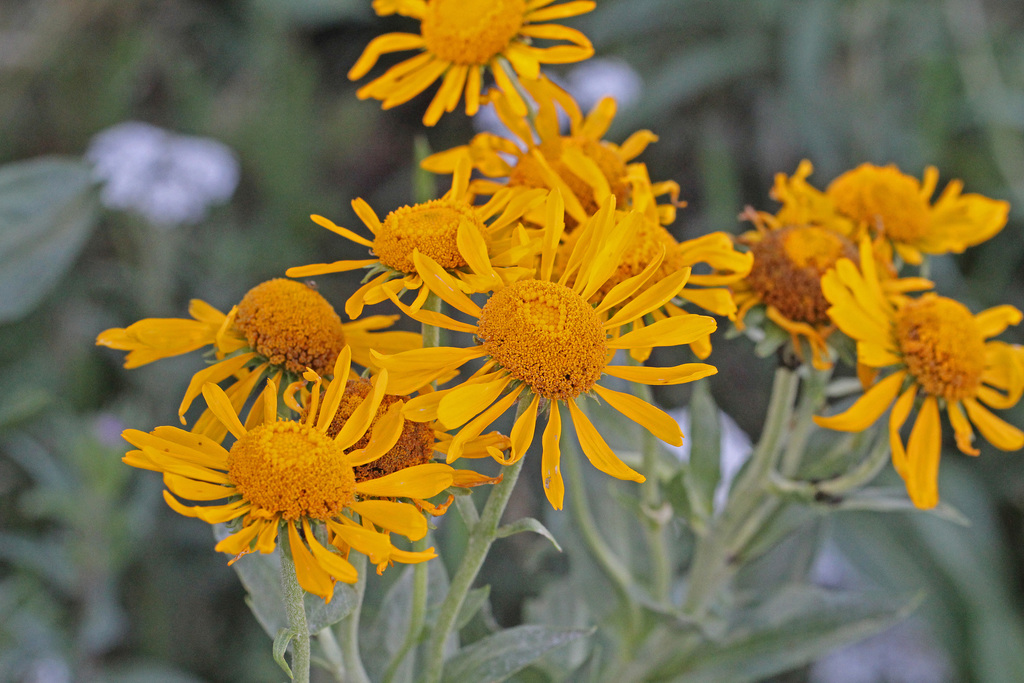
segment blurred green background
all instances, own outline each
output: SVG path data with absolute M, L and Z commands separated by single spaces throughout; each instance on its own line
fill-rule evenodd
M 80 160 L 95 134 L 121 121 L 141 120 L 178 133 L 216 138 L 235 150 L 242 174 L 235 196 L 198 224 L 162 229 L 132 211 L 101 210 L 91 189 L 75 197 L 78 222 L 64 214 L 24 235 L 0 234 L 0 300 L 12 302 L 0 323 L 0 681 L 256 681 L 281 679 L 267 638 L 247 609 L 239 581 L 213 546 L 208 526 L 173 514 L 161 500 L 159 477 L 123 466 L 120 429 L 171 424 L 198 354 L 127 372 L 120 353 L 94 347 L 96 333 L 146 317 L 181 317 L 194 296 L 226 310 L 251 287 L 293 265 L 346 258 L 345 245 L 308 221 L 312 212 L 358 227 L 348 202 L 359 195 L 383 213 L 413 200 L 413 145 L 429 95 L 390 112 L 357 99 L 345 74 L 370 38 L 390 30 L 414 30 L 414 23 L 401 17 L 375 18 L 366 0 L 0 0 L 0 165 L 54 155 Z M 619 59 L 640 78 L 639 98 L 623 104 L 608 139 L 618 142 L 640 127 L 661 137 L 643 156 L 655 180 L 676 179 L 689 205 L 671 228 L 681 240 L 715 230 L 741 231 L 735 215 L 746 205 L 774 211 L 768 192 L 776 172 L 792 173 L 801 158 L 812 159 L 818 187 L 860 162 L 895 163 L 918 178 L 926 164 L 939 167 L 944 182 L 962 177 L 968 190 L 1011 201 L 1010 225 L 997 237 L 961 256 L 936 259 L 931 270 L 940 292 L 962 299 L 975 311 L 1003 302 L 1024 309 L 1024 6 L 1012 0 L 704 0 L 599 0 L 597 10 L 570 23 L 590 35 L 599 57 Z M 941 493 L 972 521 L 970 529 L 919 515 L 847 515 L 807 532 L 850 562 L 861 582 L 904 593 L 924 590 L 921 626 L 943 662 L 946 681 L 1016 681 L 1024 670 L 1024 460 L 985 446 L 976 460 L 946 448 Z M 499 623 L 516 624 L 564 561 L 543 545 L 516 539 L 499 548 L 485 569 Z M 710 361 L 722 369 L 712 384 L 717 402 L 750 434 L 758 434 L 772 367 L 743 339 L 719 340 Z M 425 134 L 433 150 L 464 144 L 475 129 L 458 111 Z M 56 200 L 67 182 L 35 197 L 7 183 L 0 215 L 10 216 Z M 543 515 L 538 475 L 521 480 L 513 513 Z M 339 308 L 357 280 L 342 275 L 319 278 L 320 291 Z M 685 390 L 658 395 L 670 407 L 686 402 Z M 802 669 L 783 678 L 801 681 L 820 675 Z M 1020 407 L 1003 415 L 1017 426 L 1024 422 Z M 619 82 L 597 70 L 586 82 Z M 572 66 L 552 72 L 573 83 Z M 1020 343 L 1024 333 L 1014 329 L 1003 338 Z

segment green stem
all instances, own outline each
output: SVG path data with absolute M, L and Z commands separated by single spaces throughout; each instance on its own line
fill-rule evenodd
M 305 612 L 304 591 L 298 582 L 294 561 L 291 554 L 288 533 L 280 533 L 281 561 L 281 580 L 286 612 L 290 629 L 294 635 L 291 642 L 292 656 L 291 660 L 292 680 L 296 683 L 309 683 L 310 669 L 310 636 Z
M 792 428 L 779 464 L 779 470 L 783 476 L 788 477 L 794 476 L 799 469 L 813 425 L 813 416 L 821 409 L 825 402 L 825 391 L 832 373 L 831 369 L 825 370 L 816 370 L 808 367 L 809 376 L 802 388 L 802 394 L 794 418 L 794 424 Z
M 636 624 L 639 618 L 639 613 L 630 591 L 633 581 L 629 571 L 615 554 L 601 535 L 591 511 L 587 496 L 587 488 L 583 479 L 583 473 L 579 461 L 580 455 L 572 431 L 563 429 L 560 441 L 561 455 L 561 463 L 572 515 L 583 541 L 599 567 L 610 581 L 627 611 L 626 616 L 631 626 Z M 552 410 L 557 409 L 557 405 L 553 405 Z
M 771 478 L 786 428 L 790 420 L 799 382 L 798 374 L 782 366 L 776 371 L 770 400 L 762 435 L 747 466 L 735 484 L 721 515 L 713 524 L 708 533 L 698 539 L 690 571 L 684 611 L 699 619 L 706 615 L 711 603 L 731 580 L 736 570 L 731 552 L 739 533 L 747 534 L 749 518 L 765 504 Z
M 428 683 L 435 683 L 441 680 L 444 661 L 444 646 L 455 624 L 456 618 L 496 536 L 496 532 L 523 465 L 523 457 L 516 462 L 504 468 L 502 481 L 493 486 L 478 522 L 470 530 L 467 545 L 460 565 L 451 581 L 447 595 L 442 603 L 427 646 L 425 667 L 422 680 Z M 527 408 L 528 401 L 520 400 L 516 415 L 516 419 Z
M 422 344 L 423 348 L 435 348 L 440 346 L 440 337 L 441 329 L 437 327 L 422 323 Z M 421 309 L 435 312 L 441 312 L 442 300 L 435 293 L 430 292 L 427 297 Z
M 643 433 L 642 451 L 645 482 L 641 485 L 642 499 L 648 513 L 643 521 L 648 545 L 651 565 L 651 594 L 656 601 L 663 602 L 667 601 L 670 593 L 672 576 L 672 563 L 668 552 L 666 539 L 668 518 L 661 514 L 664 506 L 657 474 L 659 457 L 659 446 L 657 437 L 645 428 L 641 428 Z M 653 405 L 653 393 L 649 385 L 634 383 L 634 394 L 646 403 Z M 628 356 L 628 364 L 641 365 Z
M 389 683 L 393 680 L 406 656 L 419 642 L 424 626 L 427 608 L 428 580 L 428 564 L 424 561 L 413 566 L 413 583 L 410 613 L 408 630 L 402 644 L 390 663 L 383 679 L 384 683 Z M 418 552 L 425 551 L 428 546 L 428 541 L 426 536 L 413 544 L 413 550 Z
M 362 663 L 358 638 L 362 603 L 365 592 L 367 564 L 365 556 L 357 552 L 350 555 L 350 560 L 358 573 L 358 579 L 354 587 L 356 594 L 355 604 L 352 610 L 340 623 L 341 639 L 340 643 L 347 676 L 346 683 L 371 683 Z

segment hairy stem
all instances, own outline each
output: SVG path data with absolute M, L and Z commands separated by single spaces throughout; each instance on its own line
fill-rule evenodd
M 304 603 L 304 591 L 299 584 L 289 544 L 289 537 L 287 533 L 281 533 L 279 543 L 281 551 L 281 582 L 289 628 L 294 635 L 291 643 L 292 655 L 290 664 L 292 672 L 292 680 L 296 683 L 309 683 L 310 669 L 310 637 Z

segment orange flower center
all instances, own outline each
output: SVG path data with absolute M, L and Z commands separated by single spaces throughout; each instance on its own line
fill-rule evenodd
M 245 336 L 250 346 L 274 365 L 284 365 L 287 370 L 297 374 L 311 368 L 322 376 L 331 374 L 337 355 L 346 343 L 341 320 L 330 304 L 315 290 L 300 282 L 284 279 L 275 279 L 263 283 L 250 290 L 239 303 L 235 323 Z
M 523 24 L 526 7 L 526 0 L 429 0 L 422 20 L 421 29 L 427 50 L 443 60 L 460 65 L 484 65 L 503 51 L 517 35 Z
M 345 463 L 342 452 L 333 439 L 310 427 L 294 421 L 279 421 L 255 427 L 233 445 L 228 455 L 228 475 L 243 498 L 253 503 L 259 510 L 253 514 L 271 516 L 279 513 L 286 521 L 305 517 L 322 520 L 335 517 L 354 499 L 355 476 L 352 468 Z
M 630 193 L 630 185 L 627 179 L 627 165 L 615 147 L 606 142 L 581 137 L 567 138 L 542 141 L 540 149 L 552 170 L 563 180 L 579 201 L 588 215 L 593 215 L 599 208 L 595 195 L 595 188 L 588 182 L 574 173 L 565 162 L 561 161 L 562 150 L 565 145 L 575 146 L 598 166 L 608 183 L 610 190 L 616 197 L 618 206 L 624 207 Z M 521 155 L 511 173 L 508 180 L 509 187 L 548 188 L 549 184 L 539 162 L 529 155 Z M 567 227 L 571 229 L 576 226 L 576 221 L 567 216 Z
M 926 201 L 921 196 L 918 181 L 892 167 L 877 167 L 869 165 L 863 166 L 843 174 L 834 180 L 828 188 L 827 194 L 835 203 L 839 211 L 858 221 L 866 222 L 871 228 L 897 242 L 912 243 L 927 235 L 929 225 L 929 209 Z
M 460 222 L 465 221 L 482 232 L 484 225 L 471 206 L 465 203 L 446 199 L 437 199 L 425 203 L 402 207 L 392 212 L 387 216 L 374 240 L 374 251 L 381 263 L 395 270 L 405 273 L 415 273 L 415 267 L 412 258 L 413 249 L 430 258 L 449 271 L 467 265 L 457 246 L 457 233 Z
M 435 439 L 433 430 L 428 423 L 412 421 L 405 419 L 402 433 L 394 447 L 377 460 L 354 468 L 356 481 L 364 481 L 377 478 L 406 468 L 430 462 L 433 456 Z M 372 384 L 366 379 L 359 378 L 347 381 L 346 388 L 338 409 L 327 431 L 327 435 L 333 438 L 340 432 L 355 410 L 372 390 Z M 365 435 L 348 449 L 346 453 L 363 448 L 368 444 L 374 427 L 390 406 L 396 403 L 405 403 L 409 398 L 405 396 L 385 395 Z
M 760 234 L 761 239 L 751 244 L 754 261 L 747 281 L 766 304 L 773 306 L 783 315 L 792 321 L 825 326 L 829 322 L 827 311 L 829 304 L 821 291 L 821 276 L 843 256 L 859 263 L 856 247 L 844 235 L 814 226 L 791 226 Z
M 478 324 L 478 335 L 489 355 L 516 379 L 525 383 L 537 394 L 545 398 L 568 400 L 590 390 L 599 379 L 606 364 L 606 338 L 599 318 L 592 307 L 570 288 L 554 282 L 526 280 L 517 282 L 495 292 L 484 306 Z
M 975 396 L 980 385 L 986 358 L 984 338 L 973 316 L 966 307 L 954 300 L 934 295 L 926 295 L 904 305 L 896 314 L 896 332 L 903 359 L 908 369 L 925 392 L 952 402 Z

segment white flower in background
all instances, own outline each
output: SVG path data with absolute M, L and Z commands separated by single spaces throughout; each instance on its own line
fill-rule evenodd
M 102 131 L 92 139 L 85 158 L 94 165 L 96 178 L 103 183 L 101 199 L 106 207 L 118 210 L 135 210 L 156 225 L 167 227 L 197 223 L 203 219 L 212 205 L 224 203 L 231 197 L 239 181 L 239 163 L 233 151 L 221 142 L 208 138 L 180 135 L 143 122 L 124 122 Z
M 611 97 L 617 100 L 619 111 L 628 109 L 639 100 L 643 89 L 643 79 L 626 61 L 615 58 L 594 58 L 580 64 L 566 73 L 564 87 L 576 100 L 583 111 L 587 111 L 597 104 L 603 97 Z
M 749 437 L 730 416 L 719 410 L 720 440 L 720 465 L 721 477 L 716 487 L 713 499 L 713 508 L 716 513 L 720 511 L 724 505 L 733 479 L 752 452 L 752 443 Z M 666 412 L 678 422 L 684 434 L 690 434 L 690 415 L 687 408 L 677 408 Z M 675 453 L 680 460 L 689 461 L 691 440 L 684 438 L 682 446 L 665 445 L 666 448 Z

